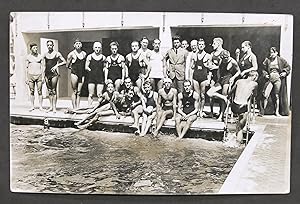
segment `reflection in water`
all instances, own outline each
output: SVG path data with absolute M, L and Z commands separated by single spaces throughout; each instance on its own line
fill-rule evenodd
M 11 185 L 13 190 L 25 192 L 98 193 L 110 193 L 171 194 L 175 193 L 185 194 L 213 193 L 218 191 L 241 153 L 242 148 L 227 148 L 220 142 L 212 142 L 199 139 L 188 139 L 176 140 L 175 135 L 164 135 L 156 139 L 149 137 L 141 137 L 130 134 L 83 130 L 68 128 L 52 128 L 45 130 L 40 126 L 11 125 L 11 152 L 12 170 Z

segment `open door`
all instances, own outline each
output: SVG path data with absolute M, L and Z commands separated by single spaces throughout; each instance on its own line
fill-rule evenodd
M 58 40 L 54 39 L 44 38 L 40 38 L 40 50 L 42 55 L 48 51 L 47 46 L 47 42 L 48 40 L 52 40 L 54 43 L 54 50 L 57 51 L 58 51 Z M 43 98 L 45 98 L 49 95 L 48 94 L 46 83 L 44 83 L 42 88 L 42 92 Z M 59 81 L 58 79 L 57 92 L 57 97 L 59 97 Z

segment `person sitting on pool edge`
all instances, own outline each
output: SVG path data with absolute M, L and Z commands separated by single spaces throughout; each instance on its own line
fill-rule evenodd
M 158 105 L 157 106 L 158 93 L 153 91 L 152 88 L 151 82 L 150 80 L 146 80 L 143 85 L 143 89 L 144 91 L 142 99 L 143 114 L 142 115 L 143 118 L 142 123 L 141 132 L 140 136 L 145 136 L 147 133 L 150 127 L 152 122 L 154 119 L 156 115 L 156 109 Z
M 164 87 L 159 90 L 158 92 L 158 96 L 156 124 L 156 128 L 154 132 L 153 133 L 154 136 L 157 136 L 159 131 L 163 125 L 166 119 L 171 118 L 175 119 L 177 103 L 177 91 L 175 88 L 171 88 L 172 82 L 173 81 L 169 78 L 165 78 L 163 82 L 164 82 Z
M 191 81 L 187 80 L 185 80 L 183 86 L 184 86 L 184 90 L 183 92 L 178 94 L 178 112 L 175 120 L 176 124 L 176 129 L 179 139 L 183 138 L 192 124 L 197 118 L 197 114 L 199 107 L 199 94 L 196 92 L 192 90 L 192 85 Z
M 251 98 L 252 94 L 256 94 L 255 92 L 257 88 L 258 84 L 256 81 L 258 77 L 258 73 L 255 71 L 251 71 L 246 79 L 241 79 L 237 80 L 237 81 L 228 95 L 229 96 L 234 95 L 233 103 L 231 103 L 231 109 L 233 113 L 238 115 L 238 118 L 236 128 L 236 138 L 237 142 L 241 143 L 243 139 L 243 129 L 245 126 L 247 121 L 248 111 L 248 103 Z
M 115 101 L 116 103 L 118 96 L 119 98 L 119 94 L 115 89 L 112 80 L 108 79 L 107 82 L 106 86 L 107 86 L 106 90 L 103 94 L 99 100 L 99 106 L 95 106 L 90 112 L 90 114 L 78 122 L 73 124 L 76 126 L 81 129 L 85 129 L 86 128 L 97 121 L 101 116 L 114 115 L 114 113 L 119 120 L 120 116 L 116 110 Z M 85 125 L 81 125 L 87 121 L 88 121 Z
M 124 81 L 124 89 L 120 91 L 120 94 L 124 96 L 130 97 L 130 104 L 128 104 L 131 114 L 128 115 L 132 115 L 134 119 L 134 123 L 129 127 L 136 129 L 135 133 L 138 134 L 140 133 L 139 128 L 139 119 L 143 111 L 141 99 L 141 94 L 138 87 L 137 86 L 133 86 L 132 81 L 128 76 Z M 128 94 L 133 94 L 131 98 L 131 96 L 128 96 Z M 130 93 L 129 92 L 130 90 Z

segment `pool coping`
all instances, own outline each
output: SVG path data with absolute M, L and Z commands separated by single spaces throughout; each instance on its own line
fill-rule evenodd
M 253 124 L 251 128 L 255 133 L 254 134 L 249 142 L 243 151 L 224 182 L 220 189 L 218 193 L 221 194 L 249 194 L 239 191 L 237 188 L 239 182 L 241 181 L 242 173 L 247 167 L 247 165 L 256 148 L 258 144 L 264 140 L 264 132 L 266 125 L 263 125 Z

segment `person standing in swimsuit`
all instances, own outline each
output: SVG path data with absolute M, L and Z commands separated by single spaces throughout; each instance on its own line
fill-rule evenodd
M 43 59 L 44 59 L 45 69 L 45 75 L 46 83 L 48 90 L 49 97 L 50 103 L 50 107 L 47 111 L 47 112 L 51 111 L 56 112 L 57 96 L 57 86 L 59 75 L 58 68 L 61 66 L 66 64 L 66 61 L 59 51 L 58 52 L 53 49 L 54 45 L 54 43 L 52 40 L 48 40 L 47 43 L 48 52 L 44 54 Z
M 74 50 L 73 50 L 68 54 L 67 59 L 66 67 L 70 69 L 71 69 L 71 86 L 73 90 L 72 96 L 71 97 L 73 109 L 79 108 L 80 100 L 80 95 L 83 83 L 84 83 L 85 75 L 85 68 L 86 52 L 81 49 L 82 47 L 82 42 L 78 39 L 76 39 L 74 43 Z
M 186 62 L 185 79 L 187 79 L 191 81 L 192 81 L 192 72 L 191 68 L 193 67 L 191 65 L 192 61 L 192 57 L 193 59 L 198 51 L 198 41 L 194 39 L 190 42 L 190 46 L 192 51 L 188 53 L 187 59 Z
M 154 136 L 157 136 L 159 131 L 167 118 L 171 118 L 175 119 L 177 103 L 177 91 L 175 88 L 171 88 L 172 80 L 169 78 L 165 78 L 164 81 L 164 87 L 158 91 L 157 114 L 156 124 L 156 128 L 154 132 L 153 133 Z
M 132 52 L 126 55 L 126 60 L 127 72 L 129 72 L 125 75 L 131 78 L 133 85 L 136 85 L 140 90 L 142 86 L 142 81 L 145 77 L 142 73 L 142 68 L 140 64 L 142 60 L 142 55 L 140 51 L 139 53 L 139 42 L 137 41 L 133 41 L 131 44 L 131 46 Z
M 143 118 L 142 123 L 141 132 L 140 136 L 145 136 L 147 133 L 156 115 L 157 101 L 158 97 L 158 93 L 153 91 L 152 89 L 150 80 L 146 80 L 144 83 L 144 89 L 143 87 L 144 92 L 142 96 L 142 100 L 143 114 L 142 113 Z
M 43 101 L 42 94 L 42 84 L 44 81 L 44 74 L 45 74 L 43 62 L 43 58 L 38 52 L 38 48 L 36 43 L 32 43 L 31 45 L 30 43 L 30 49 L 31 53 L 26 57 L 25 64 L 25 83 L 28 84 L 30 91 L 30 96 L 31 108 L 28 110 L 30 111 L 34 110 L 35 90 L 35 84 L 37 87 L 38 96 L 39 104 L 39 108 L 41 111 L 43 110 L 42 105 L 42 99 Z
M 241 59 L 239 59 L 239 65 L 241 72 L 240 74 L 242 78 L 247 78 L 248 73 L 252 71 L 257 71 L 258 67 L 256 55 L 252 52 L 252 43 L 249 41 L 244 41 L 241 45 L 241 49 L 243 53 L 243 55 Z
M 184 39 L 184 40 L 181 41 L 181 47 L 186 50 L 188 49 L 189 45 L 188 41 Z
M 193 85 L 194 89 L 198 94 L 200 97 L 200 102 L 199 107 L 198 116 L 203 117 L 203 111 L 205 103 L 205 90 L 207 86 L 209 86 L 211 78 L 211 72 L 209 72 L 209 63 L 211 60 L 211 55 L 205 52 L 204 47 L 205 49 L 205 42 L 201 37 L 198 42 L 198 52 L 193 55 L 192 55 L 190 71 L 190 75 L 192 78 Z
M 165 65 L 164 67 L 164 57 L 160 50 L 160 45 L 161 41 L 158 39 L 154 39 L 153 44 L 153 50 L 148 53 L 147 59 L 149 59 L 149 64 L 150 64 L 149 68 L 150 68 L 149 78 L 151 82 L 153 89 L 154 90 L 158 90 L 162 88 L 163 86 L 163 78 L 167 77 Z
M 197 114 L 199 107 L 199 97 L 198 93 L 192 90 L 192 84 L 189 80 L 185 80 L 184 83 L 184 90 L 183 92 L 178 94 L 178 112 L 175 120 L 176 124 L 176 129 L 179 139 L 183 138 L 192 124 L 197 118 Z
M 238 64 L 234 58 L 230 57 L 230 52 L 226 50 L 223 50 L 220 55 L 221 59 L 221 62 L 219 66 L 219 74 L 215 84 L 207 91 L 207 95 L 210 97 L 215 97 L 221 99 L 220 110 L 220 114 L 218 119 L 220 122 L 223 118 L 224 113 L 227 101 L 227 96 L 229 87 L 233 84 L 235 80 L 240 74 L 240 70 Z M 221 89 L 222 93 L 218 93 Z
M 104 72 L 103 70 L 105 66 L 106 61 L 106 57 L 101 53 L 102 49 L 102 45 L 101 43 L 97 41 L 98 42 L 94 42 L 93 47 L 94 52 L 93 53 L 88 55 L 86 61 L 85 68 L 88 73 L 89 77 L 88 84 L 89 97 L 88 98 L 88 106 L 91 107 L 92 105 L 95 88 L 96 86 L 96 92 L 98 99 L 100 99 L 103 91 L 104 85 Z
M 111 42 L 110 45 L 111 55 L 106 58 L 106 65 L 104 69 L 104 78 L 106 83 L 108 79 L 111 79 L 115 85 L 116 91 L 120 91 L 120 88 L 124 81 L 125 76 L 126 72 L 125 59 L 122 55 L 118 53 L 118 49 L 119 45 L 118 42 Z

